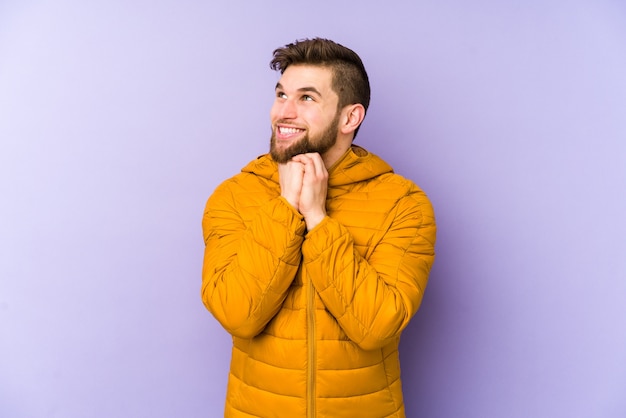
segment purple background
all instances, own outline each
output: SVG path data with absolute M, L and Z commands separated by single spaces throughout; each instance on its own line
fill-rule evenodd
M 327 36 L 356 50 L 367 64 L 373 88 L 372 105 L 356 142 L 387 159 L 402 174 L 422 185 L 434 203 L 439 223 L 438 255 L 422 308 L 403 336 L 401 351 L 408 417 L 433 418 L 626 417 L 626 5 L 621 0 L 349 2 L 139 1 L 3 1 L 0 12 L 0 416 L 10 418 L 53 417 L 221 417 L 231 340 L 201 304 L 199 293 L 203 245 L 200 224 L 204 203 L 216 185 L 269 147 L 269 109 L 277 76 L 267 65 L 274 48 L 302 37 Z

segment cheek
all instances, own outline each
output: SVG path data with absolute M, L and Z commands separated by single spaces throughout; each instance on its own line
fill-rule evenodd
M 307 121 L 310 125 L 317 126 L 323 125 L 325 120 L 325 115 L 317 109 L 303 109 L 300 113 L 301 117 Z
M 325 128 L 333 121 L 336 115 L 332 112 L 315 112 L 310 115 L 310 121 L 314 124 L 320 129 Z

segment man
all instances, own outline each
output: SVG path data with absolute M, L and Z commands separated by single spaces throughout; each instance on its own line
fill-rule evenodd
M 318 38 L 300 41 L 275 50 L 271 67 L 281 72 L 270 114 L 272 133 L 269 153 L 249 163 L 239 174 L 221 184 L 209 199 L 202 221 L 206 247 L 203 267 L 202 298 L 206 307 L 234 338 L 225 410 L 225 417 L 329 417 L 370 418 L 405 417 L 400 378 L 398 347 L 400 334 L 419 307 L 434 257 L 435 223 L 432 208 L 425 194 L 410 181 L 394 173 L 383 160 L 352 143 L 369 105 L 370 87 L 364 66 L 356 53 L 331 41 Z

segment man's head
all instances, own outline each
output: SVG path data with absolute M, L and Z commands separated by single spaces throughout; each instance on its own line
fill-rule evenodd
M 315 38 L 298 41 L 287 45 L 274 51 L 273 58 L 270 63 L 271 68 L 282 73 L 291 65 L 296 65 L 300 64 L 325 67 L 329 68 L 332 73 L 332 87 L 339 97 L 339 109 L 350 104 L 362 104 L 367 112 L 370 99 L 370 88 L 368 76 L 360 57 L 352 50 L 330 40 Z
M 351 143 L 365 115 L 370 99 L 370 88 L 367 74 L 359 56 L 351 50 L 332 41 L 317 38 L 295 42 L 275 50 L 270 64 L 271 68 L 280 71 L 282 76 L 276 87 L 276 100 L 271 112 L 272 128 L 271 154 L 276 162 L 286 162 L 294 155 L 306 152 L 317 152 L 323 154 L 334 148 L 344 148 L 345 144 L 335 145 L 339 135 L 344 143 L 347 137 Z

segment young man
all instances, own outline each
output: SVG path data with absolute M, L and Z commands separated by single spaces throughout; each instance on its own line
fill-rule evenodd
M 250 162 L 241 172 L 220 185 L 208 201 L 203 220 L 205 248 L 202 283 L 202 299 L 207 308 L 234 338 L 225 410 L 225 417 L 329 417 L 363 418 L 404 417 L 398 350 L 400 334 L 420 305 L 434 256 L 435 222 L 431 204 L 423 192 L 410 181 L 392 172 L 392 168 L 377 156 L 351 144 L 369 105 L 370 87 L 365 69 L 357 53 L 331 41 L 318 38 L 300 41 L 275 50 L 271 66 L 282 73 L 270 113 L 272 132 L 270 153 Z

